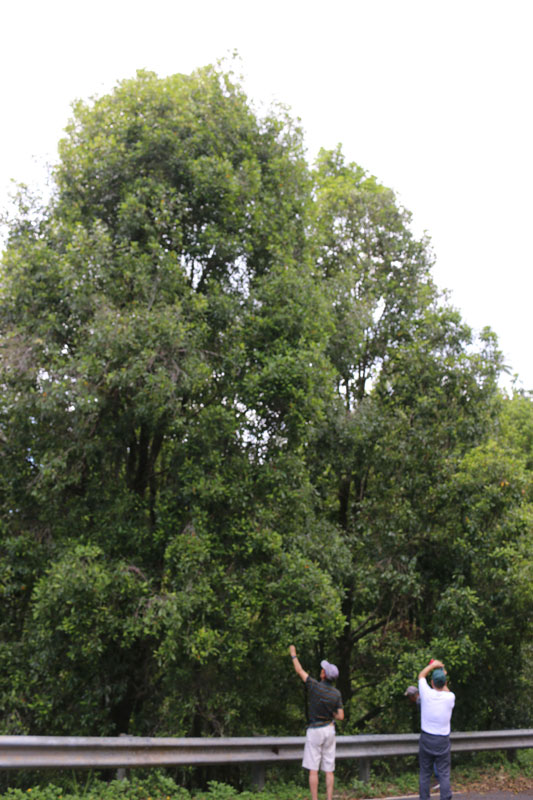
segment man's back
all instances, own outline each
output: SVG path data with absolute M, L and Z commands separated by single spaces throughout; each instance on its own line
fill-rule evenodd
M 439 690 L 431 688 L 428 684 L 426 678 L 421 678 L 419 681 L 419 688 L 421 707 L 421 729 L 427 733 L 438 735 L 449 735 L 451 727 L 451 717 L 455 701 L 455 696 L 453 692 L 446 690 Z
M 308 692 L 309 702 L 309 727 L 317 727 L 328 724 L 334 720 L 334 712 L 343 706 L 340 692 L 327 680 L 318 681 L 309 675 L 305 683 Z

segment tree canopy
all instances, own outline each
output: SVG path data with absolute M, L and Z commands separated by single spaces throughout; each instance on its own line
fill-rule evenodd
M 532 721 L 522 667 L 531 646 L 531 489 L 533 413 L 529 396 L 505 397 L 497 387 L 502 364 L 494 334 L 487 329 L 477 338 L 432 281 L 430 242 L 411 233 L 410 218 L 391 190 L 344 157 L 341 148 L 321 152 L 315 165 L 307 164 L 302 130 L 284 109 L 260 117 L 230 74 L 212 67 L 163 79 L 144 71 L 98 100 L 77 103 L 60 148 L 53 197 L 38 214 L 23 197 L 2 258 L 0 305 L 0 444 L 3 466 L 0 478 L 0 703 L 2 732 L 44 734 L 234 735 L 299 732 L 303 721 L 302 699 L 285 654 L 294 640 L 311 673 L 323 656 L 339 664 L 349 732 L 403 730 L 411 724 L 402 693 L 431 654 L 445 660 L 457 694 L 456 727 L 507 727 Z

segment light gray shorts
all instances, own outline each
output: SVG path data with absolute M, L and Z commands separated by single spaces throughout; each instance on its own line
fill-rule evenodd
M 333 723 L 326 726 L 315 728 L 307 728 L 306 737 L 302 766 L 307 769 L 312 770 L 321 770 L 325 772 L 333 772 L 335 768 L 335 726 Z

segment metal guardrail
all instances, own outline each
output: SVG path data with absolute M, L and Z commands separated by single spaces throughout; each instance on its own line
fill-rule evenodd
M 0 769 L 83 768 L 122 768 L 228 764 L 246 764 L 254 766 L 254 781 L 259 785 L 264 784 L 264 766 L 276 763 L 299 760 L 303 757 L 304 737 L 194 738 L 151 738 L 124 736 L 111 737 L 0 736 Z M 337 736 L 336 757 L 340 759 L 349 758 L 359 760 L 361 778 L 368 778 L 371 759 L 410 755 L 418 753 L 418 734 L 388 734 L 378 735 Z M 533 747 L 533 729 L 473 732 L 455 732 L 451 734 L 452 752 L 502 749 L 509 750 Z

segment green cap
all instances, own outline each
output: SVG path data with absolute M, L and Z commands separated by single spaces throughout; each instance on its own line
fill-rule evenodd
M 436 688 L 442 688 L 446 683 L 446 674 L 442 668 L 436 668 L 433 672 L 431 676 Z

